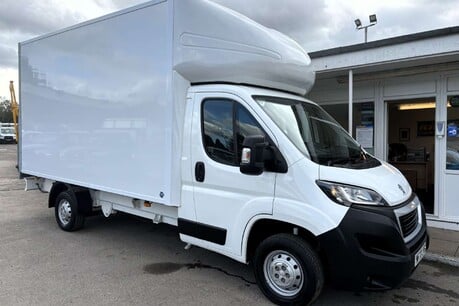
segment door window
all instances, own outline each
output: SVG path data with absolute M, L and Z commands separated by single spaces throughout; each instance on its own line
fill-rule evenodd
M 203 142 L 205 150 L 209 157 L 218 162 L 229 165 L 235 166 L 239 166 L 241 158 L 241 151 L 243 142 L 247 136 L 259 135 L 266 136 L 262 129 L 254 117 L 243 106 L 236 102 L 226 99 L 208 99 L 203 102 L 202 110 L 203 130 Z
M 206 100 L 203 104 L 203 112 L 202 116 L 203 120 L 203 141 L 206 153 L 214 160 L 218 162 L 230 165 L 234 165 L 236 161 L 235 156 L 234 134 L 233 125 L 233 102 L 228 100 Z
M 237 144 L 237 148 L 238 166 L 241 160 L 242 149 L 242 145 L 244 141 L 247 136 L 261 135 L 267 137 L 258 123 L 252 115 L 240 104 L 236 104 L 236 122 L 235 120 L 236 126 Z

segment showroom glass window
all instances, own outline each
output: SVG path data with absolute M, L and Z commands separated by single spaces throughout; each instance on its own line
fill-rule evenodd
M 448 96 L 447 119 L 447 136 L 446 169 L 451 170 L 459 170 L 459 96 Z

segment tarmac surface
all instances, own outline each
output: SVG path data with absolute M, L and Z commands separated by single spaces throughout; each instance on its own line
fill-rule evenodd
M 197 247 L 186 251 L 174 227 L 163 225 L 155 225 L 150 221 L 122 214 L 107 218 L 96 216 L 86 220 L 85 228 L 78 232 L 68 233 L 59 229 L 54 218 L 54 209 L 47 209 L 47 195 L 37 191 L 23 191 L 24 183 L 16 177 L 16 145 L 0 145 L 0 305 L 58 305 L 62 304 L 89 305 L 270 305 L 255 284 L 251 267 L 239 263 L 225 257 Z M 315 305 L 459 305 L 459 267 L 423 260 L 409 279 L 400 288 L 383 292 L 362 292 L 358 293 L 336 290 L 327 285 Z

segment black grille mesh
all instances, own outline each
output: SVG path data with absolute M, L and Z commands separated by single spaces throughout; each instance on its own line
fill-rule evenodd
M 403 234 L 403 238 L 408 236 L 416 229 L 418 222 L 418 214 L 417 209 L 412 210 L 414 211 L 409 212 L 409 213 L 399 217 L 399 220 L 401 228 Z

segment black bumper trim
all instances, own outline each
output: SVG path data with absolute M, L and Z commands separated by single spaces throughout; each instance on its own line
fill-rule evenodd
M 333 284 L 339 287 L 355 290 L 366 289 L 385 289 L 397 287 L 407 279 L 414 270 L 414 256 L 424 243 L 429 244 L 424 208 L 421 209 L 422 217 L 422 225 L 420 230 L 411 241 L 405 243 L 395 215 L 392 209 L 372 207 L 358 207 L 350 208 L 338 227 L 319 236 L 319 243 L 327 271 Z
M 191 236 L 200 239 L 215 243 L 221 245 L 225 245 L 226 241 L 227 230 L 225 229 L 206 224 L 201 223 L 185 219 L 179 218 L 178 221 L 178 227 L 179 233 Z

